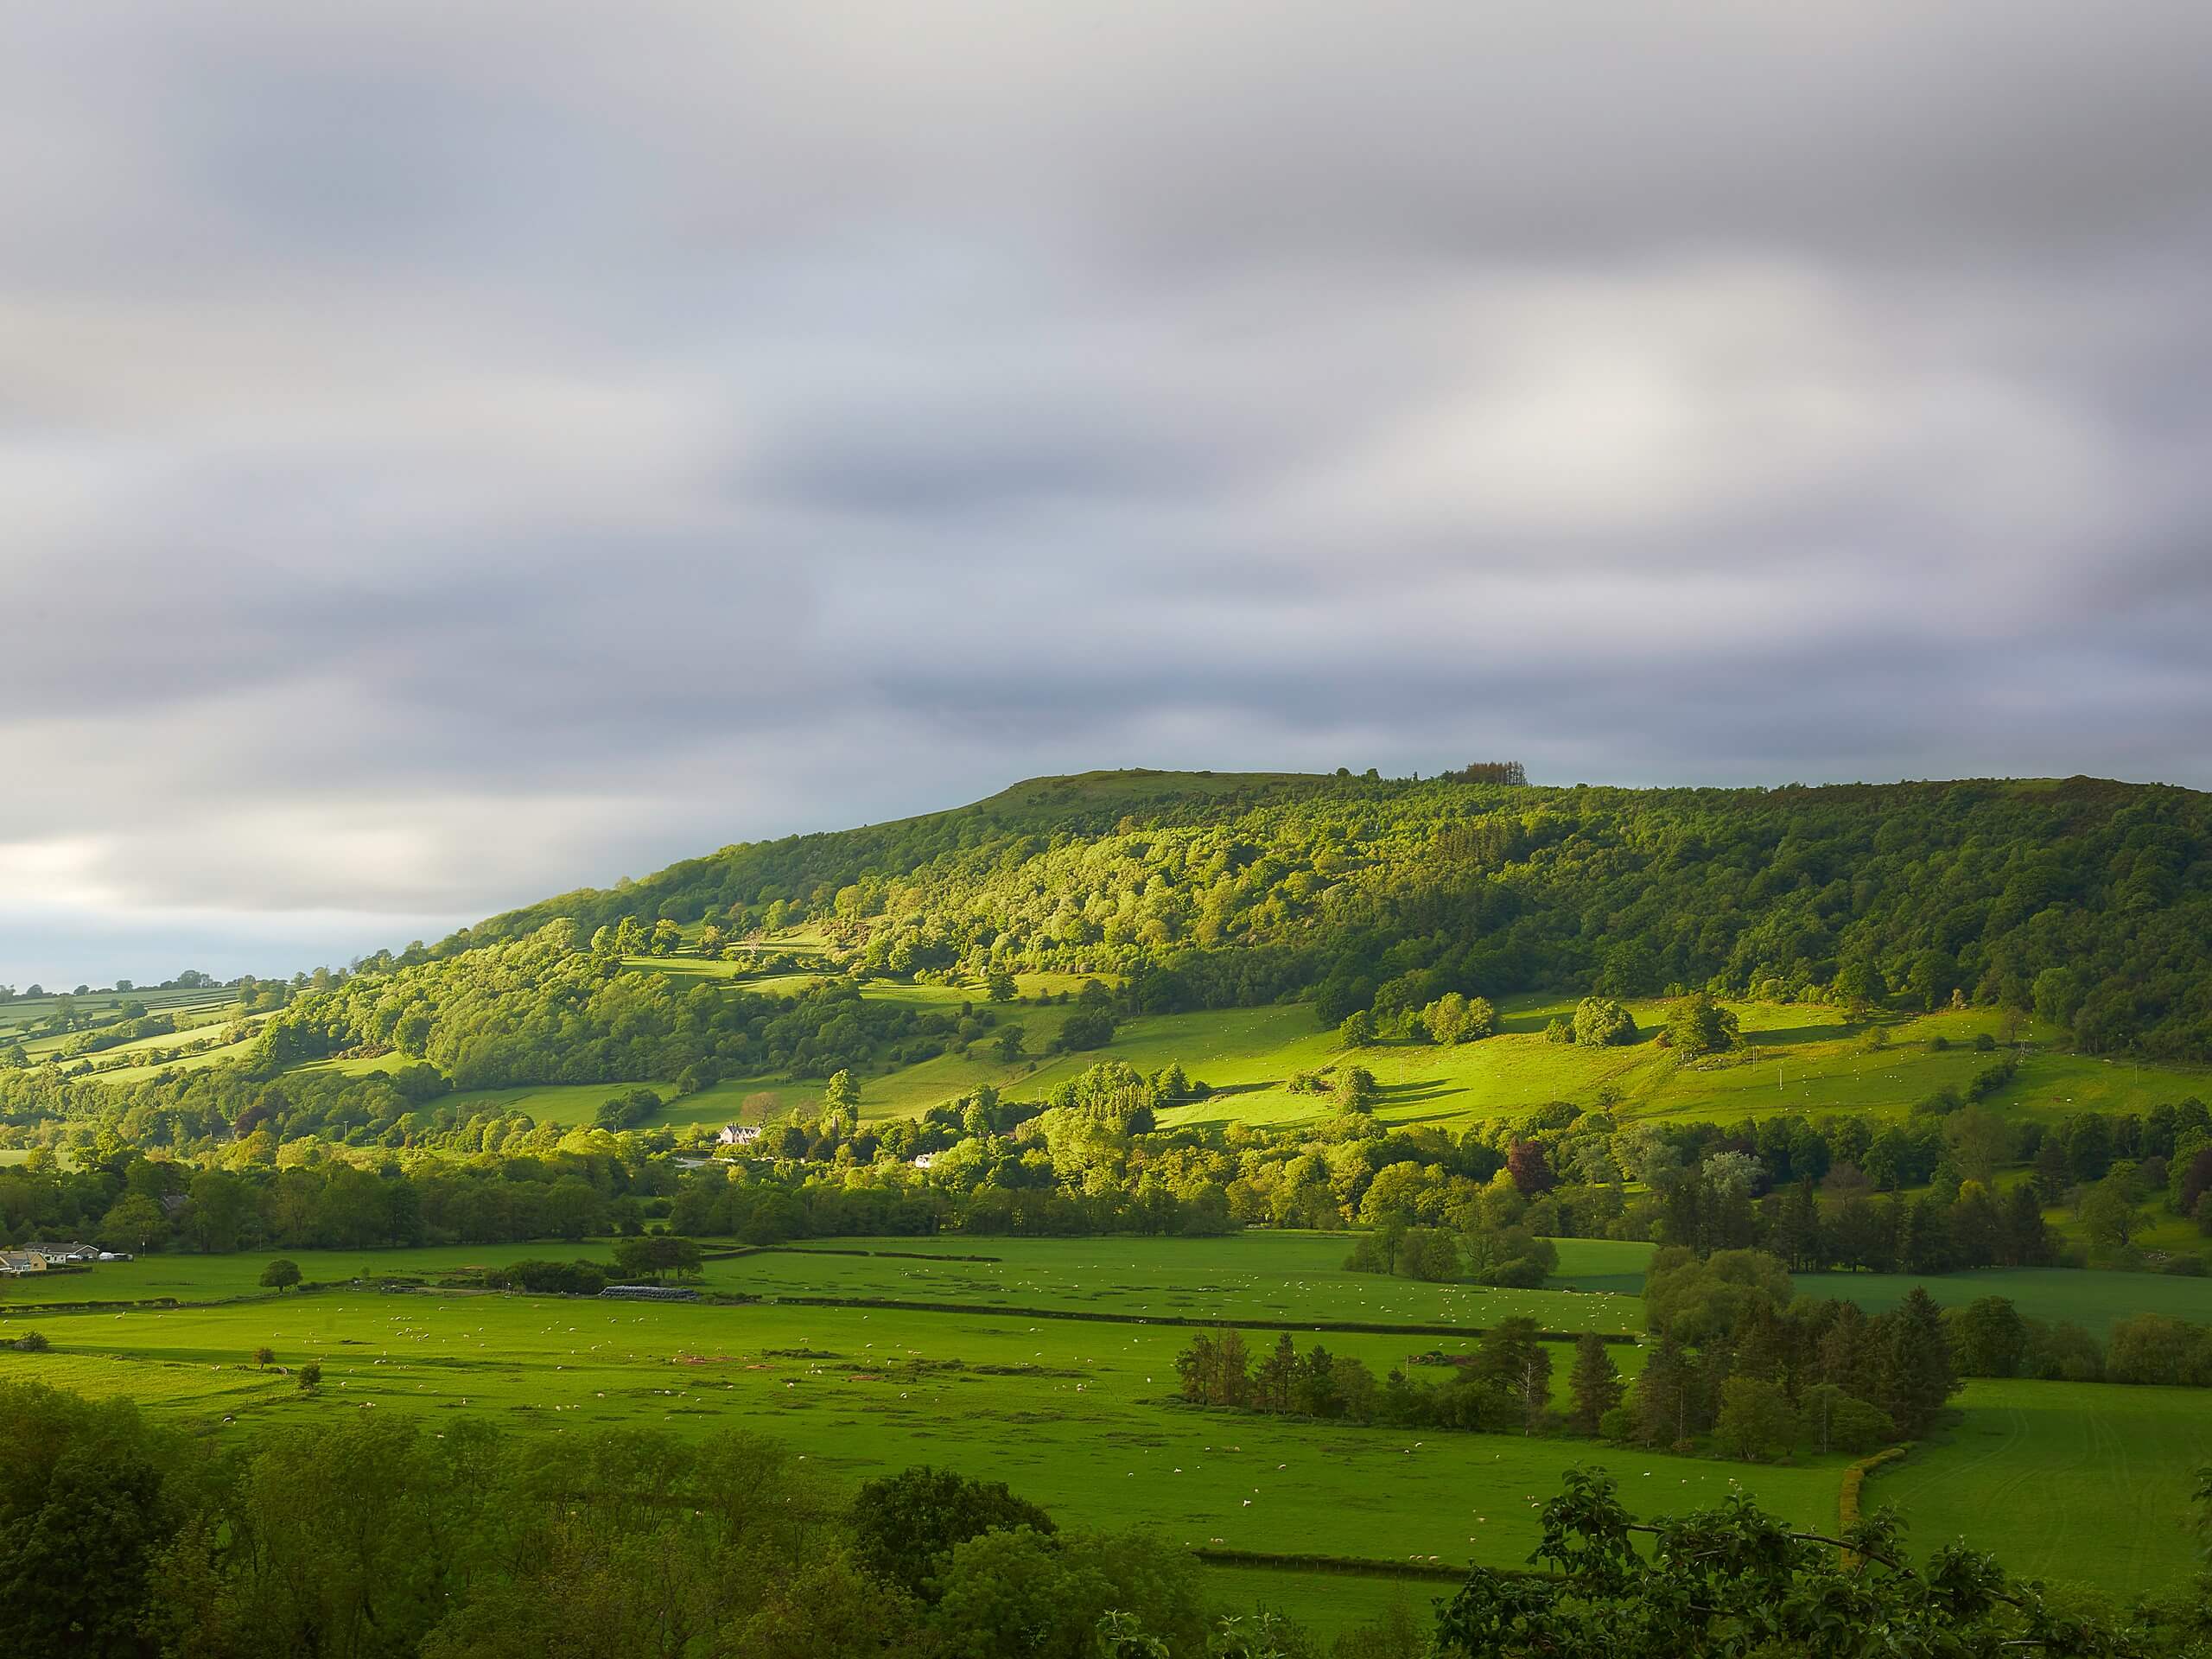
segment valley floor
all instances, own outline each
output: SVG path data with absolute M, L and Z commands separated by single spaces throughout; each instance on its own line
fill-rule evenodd
M 926 1461 L 1005 1481 L 1071 1526 L 1149 1526 L 1192 1547 L 1515 1566 L 1535 1543 L 1534 1509 L 1579 1462 L 1612 1469 L 1631 1505 L 1648 1514 L 1708 1503 L 1738 1482 L 1792 1522 L 1833 1527 L 1843 1458 L 1768 1466 L 1623 1450 L 1586 1440 L 1325 1425 L 1193 1409 L 1177 1399 L 1173 1357 L 1194 1334 L 1188 1327 L 1119 1320 L 1224 1317 L 1267 1321 L 1385 1370 L 1426 1350 L 1466 1351 L 1479 1325 L 1525 1311 L 1553 1330 L 1634 1331 L 1637 1299 L 1605 1290 L 1489 1291 L 1346 1274 L 1343 1236 L 1252 1231 L 1223 1239 L 846 1239 L 710 1262 L 710 1292 L 837 1298 L 841 1303 L 635 1304 L 436 1289 L 380 1293 L 376 1278 L 435 1275 L 535 1255 L 605 1254 L 601 1244 L 298 1254 L 306 1277 L 334 1287 L 275 1296 L 255 1287 L 264 1256 L 157 1256 L 10 1291 L 0 1336 L 35 1326 L 54 1345 L 45 1355 L 0 1354 L 0 1374 L 130 1398 L 226 1436 L 330 1411 L 407 1411 L 440 1423 L 468 1414 L 546 1434 L 626 1423 L 761 1429 L 855 1480 Z M 2189 1472 L 2212 1453 L 2212 1413 L 2199 1393 L 2105 1385 L 1974 1382 L 1957 1424 L 1874 1482 L 1869 1500 L 1902 1508 L 1916 1555 L 1961 1532 L 2019 1570 L 2133 1591 L 2177 1578 L 2190 1567 Z M 1264 1600 L 1333 1624 L 1406 1595 L 1424 1617 L 1438 1585 L 1219 1567 L 1208 1578 L 1227 1605 Z M 1645 1246 L 1561 1240 L 1561 1286 L 1615 1283 L 1639 1269 Z M 22 1305 L 65 1294 L 110 1300 L 174 1295 L 180 1308 L 51 1314 Z M 2012 1287 L 2031 1314 L 2111 1276 L 2053 1274 Z M 1468 1336 L 1313 1332 L 1317 1323 L 1465 1325 Z M 1893 1287 L 1862 1275 L 1805 1287 L 1882 1300 Z M 311 1358 L 324 1368 L 320 1395 L 302 1395 L 290 1370 Z M 962 1311 L 920 1312 L 858 1305 L 861 1299 L 929 1300 Z M 251 1356 L 265 1344 L 282 1369 L 259 1370 Z M 1641 1355 L 1625 1344 L 1612 1350 L 1628 1374 Z M 1560 1397 L 1570 1355 L 1554 1350 Z

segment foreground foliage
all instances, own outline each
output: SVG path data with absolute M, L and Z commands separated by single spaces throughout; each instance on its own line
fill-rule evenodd
M 1711 1509 L 1645 1525 L 1624 1507 L 1610 1476 L 1575 1470 L 1543 1510 L 1543 1539 L 1531 1557 L 1548 1575 L 1510 1574 L 1478 1567 L 1439 1618 L 1437 1652 L 1488 1659 L 1522 1655 L 1556 1659 L 1721 1659 L 1725 1656 L 1802 1656 L 1808 1659 L 1910 1655 L 1927 1659 L 1981 1659 L 2007 1652 L 2101 1656 L 2203 1654 L 2212 1638 L 2212 1607 L 2202 1588 L 2173 1605 L 2111 1619 L 2056 1607 L 2036 1585 L 2016 1582 L 1989 1557 L 1958 1543 L 1939 1548 L 1919 1570 L 1904 1562 L 1899 1524 L 1883 1513 L 1853 1524 L 1842 1540 L 1794 1531 L 1738 1493 Z

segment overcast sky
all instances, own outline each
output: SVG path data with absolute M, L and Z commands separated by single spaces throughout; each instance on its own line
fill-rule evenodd
M 2212 5 L 1997 3 L 963 4 L 31 3 L 0 17 L 0 983 L 310 967 L 737 840 L 950 806 L 1033 773 L 1124 766 L 1433 770 L 1471 758 L 1522 758 L 1536 781 L 1749 782 L 2086 772 L 2212 786 Z

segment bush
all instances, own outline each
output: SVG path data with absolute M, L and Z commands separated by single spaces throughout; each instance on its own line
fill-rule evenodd
M 1622 1003 L 1612 998 L 1589 996 L 1579 1001 L 1573 1018 L 1572 1039 L 1575 1044 L 1595 1046 L 1613 1046 L 1634 1041 L 1638 1033 L 1632 1016 Z
M 1396 1270 L 1405 1276 L 1435 1282 L 1451 1281 L 1459 1278 L 1462 1270 L 1460 1250 L 1455 1236 L 1445 1229 L 1420 1227 L 1410 1230 L 1401 1241 Z
M 1013 1495 L 1003 1483 L 984 1482 L 925 1465 L 911 1468 L 898 1475 L 861 1484 L 849 1511 L 855 1559 L 871 1576 L 925 1599 L 938 1588 L 934 1574 L 944 1557 L 958 1546 L 988 1531 L 1023 1529 L 1045 1536 L 1056 1532 L 1055 1523 L 1042 1510 Z
M 1599 1430 L 1602 1439 L 1618 1445 L 1626 1445 L 1634 1439 L 1636 1429 L 1635 1415 L 1626 1404 L 1608 1408 L 1599 1416 Z
M 1061 1028 L 1058 1039 L 1061 1046 L 1070 1051 L 1087 1051 L 1102 1047 L 1111 1041 L 1115 1032 L 1115 1021 L 1110 1012 L 1102 1008 L 1079 1008 L 1067 1017 Z
M 1377 1096 L 1377 1085 L 1372 1072 L 1362 1066 L 1350 1066 L 1340 1074 L 1334 1093 L 1337 1105 L 1344 1112 L 1372 1113 Z
M 535 1294 L 598 1294 L 609 1281 L 607 1268 L 587 1260 L 567 1262 L 548 1260 L 522 1260 L 486 1274 L 484 1283 L 491 1288 L 520 1290 Z
M 277 1258 L 270 1261 L 264 1268 L 258 1282 L 262 1287 L 283 1290 L 296 1286 L 302 1282 L 302 1274 L 297 1263 L 287 1258 Z
M 594 1127 L 616 1132 L 634 1128 L 659 1113 L 664 1103 L 657 1091 L 648 1088 L 637 1088 L 607 1099 L 598 1108 L 594 1119 Z
M 26 1331 L 8 1344 L 21 1352 L 36 1353 L 48 1351 L 51 1345 L 48 1338 L 37 1330 Z
M 2212 1386 L 2212 1328 L 2153 1313 L 2140 1313 L 2115 1322 L 2110 1332 L 2107 1372 L 2109 1380 L 2119 1382 L 2198 1387 Z

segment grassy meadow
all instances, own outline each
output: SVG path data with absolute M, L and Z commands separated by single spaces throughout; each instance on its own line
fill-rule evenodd
M 1548 1043 L 1543 1029 L 1572 1000 L 1520 997 L 1503 1003 L 1498 1035 L 1455 1047 L 1390 1041 L 1349 1052 L 1305 1003 L 1132 1017 L 1097 1051 L 1050 1054 L 1069 1007 L 1039 1000 L 1079 986 L 1074 975 L 1020 975 L 1021 1001 L 996 1007 L 1001 1020 L 1022 1026 L 1029 1056 L 1007 1065 L 997 1060 L 991 1039 L 919 1062 L 861 1071 L 861 1114 L 868 1120 L 909 1116 L 988 1084 L 1014 1098 L 1035 1098 L 1103 1058 L 1120 1058 L 1148 1073 L 1175 1062 L 1215 1092 L 1161 1114 L 1166 1125 L 1234 1122 L 1279 1128 L 1318 1122 L 1332 1110 L 1325 1097 L 1289 1091 L 1293 1076 L 1359 1064 L 1377 1077 L 1381 1122 L 1464 1126 L 1562 1100 L 1608 1107 L 1624 1119 L 1732 1121 L 1783 1114 L 1847 1112 L 1897 1120 L 1942 1088 L 1963 1089 L 1995 1056 L 1974 1050 L 1975 1039 L 1999 1035 L 1999 1016 L 1986 1009 L 1884 1015 L 1872 1026 L 1847 1023 L 1839 1010 L 1815 1005 L 1734 1004 L 1745 1041 L 1739 1052 L 1684 1064 L 1653 1039 L 1668 1008 L 1662 1001 L 1630 1001 L 1643 1036 L 1629 1045 L 1595 1049 Z M 1996 1108 L 2052 1122 L 2081 1109 L 2138 1110 L 2212 1091 L 2206 1072 L 2053 1052 L 2050 1032 L 2031 1028 L 2016 1078 L 1990 1099 Z M 673 1128 L 770 1119 L 819 1103 L 821 1081 L 761 1076 L 724 1079 L 693 1096 L 671 1099 L 659 1122 Z M 513 1110 L 562 1125 L 588 1124 L 601 1102 L 631 1084 L 613 1083 L 461 1091 L 448 1098 L 457 1110 Z M 746 976 L 745 964 L 681 957 L 634 959 L 638 969 L 791 993 L 815 976 Z M 982 1001 L 981 988 L 874 980 L 863 986 L 866 996 L 950 1008 Z M 404 1057 L 321 1062 L 318 1065 L 359 1074 L 399 1067 Z
M 959 1237 L 825 1241 L 708 1263 L 705 1281 L 713 1289 L 771 1296 L 829 1295 L 1031 1308 L 1131 1318 L 1277 1321 L 1289 1330 L 1321 1323 L 1462 1325 L 1478 1329 L 1512 1317 L 1531 1318 L 1549 1332 L 1630 1334 L 1640 1327 L 1640 1304 L 1632 1293 L 1495 1289 L 1468 1284 L 1440 1284 L 1344 1271 L 1351 1241 L 1345 1234 L 1252 1231 L 1216 1239 L 1130 1237 L 1031 1239 Z M 1627 1370 L 1632 1350 L 1616 1357 Z
M 1533 1509 L 1572 1462 L 1606 1462 L 1651 1507 L 1707 1500 L 1741 1479 L 1795 1520 L 1824 1523 L 1833 1516 L 1840 1461 L 1777 1469 L 1607 1450 L 1588 1442 L 1309 1424 L 1191 1408 L 1177 1400 L 1173 1361 L 1190 1330 L 1021 1316 L 779 1305 L 645 1305 L 443 1290 L 397 1294 L 356 1287 L 276 1296 L 252 1291 L 264 1257 L 155 1257 L 67 1278 L 70 1296 L 251 1299 L 165 1311 L 51 1314 L 20 1306 L 47 1286 L 0 1305 L 0 1336 L 35 1326 L 54 1344 L 45 1355 L 0 1354 L 0 1376 L 31 1376 L 95 1395 L 120 1395 L 226 1436 L 312 1414 L 360 1409 L 483 1415 L 535 1433 L 644 1422 L 691 1432 L 734 1425 L 773 1433 L 855 1481 L 925 1460 L 1007 1481 L 1071 1525 L 1154 1527 L 1194 1547 L 1516 1563 L 1534 1543 Z M 1201 1259 L 1179 1269 L 1162 1241 L 1096 1241 L 1088 1265 L 1040 1242 L 962 1241 L 995 1255 L 1026 1294 L 1071 1296 L 1077 1271 L 1130 1274 L 1128 1298 L 1224 1276 L 1223 1241 L 1194 1242 Z M 1221 1568 L 1211 1576 L 1229 1605 L 1264 1600 L 1331 1625 L 1380 1608 L 1395 1587 L 1388 1581 Z M 1241 1269 L 1309 1287 L 1306 1318 L 1370 1319 L 1376 1307 L 1326 1294 L 1316 1262 L 1337 1254 L 1342 1241 L 1258 1236 Z M 310 1280 L 448 1271 L 548 1249 L 461 1248 L 296 1256 Z M 895 1259 L 804 1258 L 779 1251 L 710 1264 L 709 1287 L 772 1294 L 786 1274 L 852 1263 L 838 1287 L 870 1294 Z M 1324 1344 L 1383 1370 L 1426 1349 L 1471 1347 L 1466 1338 L 1330 1334 Z M 254 1367 L 251 1354 L 266 1344 L 287 1369 L 313 1357 L 324 1367 L 320 1396 L 302 1396 L 289 1375 Z M 1560 1390 L 1571 1356 L 1563 1344 L 1554 1351 Z M 1410 1586 L 1420 1606 L 1434 1586 Z
M 2212 1411 L 2202 1389 L 1981 1379 L 1966 1384 L 1960 1421 L 1870 1481 L 1864 1502 L 1897 1506 L 1909 1523 L 1908 1541 L 1916 1555 L 1958 1537 L 1998 1551 L 2009 1568 L 2024 1576 L 2092 1584 L 2120 1595 L 2169 1587 L 2185 1578 L 2197 1560 L 2201 1541 L 2192 1531 L 2191 1472 L 2212 1460 Z
M 2011 1299 L 2025 1318 L 2077 1323 L 2101 1340 L 2114 1320 L 2137 1313 L 2153 1313 L 2197 1323 L 2212 1323 L 2212 1279 L 2094 1269 L 1995 1268 L 1922 1278 L 1903 1274 L 1835 1273 L 1796 1274 L 1794 1282 L 1800 1294 L 1850 1300 L 1872 1313 L 1895 1306 L 1917 1284 L 1942 1306 L 1960 1306 L 1989 1295 Z
M 1535 1541 L 1534 1508 L 1578 1462 L 1611 1468 L 1633 1506 L 1650 1513 L 1708 1502 L 1738 1484 L 1797 1523 L 1833 1525 L 1843 1458 L 1755 1465 L 1612 1448 L 1586 1440 L 1325 1425 L 1195 1409 L 1178 1399 L 1173 1363 L 1191 1329 L 1117 1320 L 1220 1317 L 1262 1321 L 1385 1370 L 1427 1351 L 1467 1351 L 1480 1325 L 1524 1312 L 1554 1329 L 1634 1330 L 1643 1245 L 1562 1240 L 1560 1276 L 1545 1291 L 1491 1291 L 1344 1274 L 1343 1236 L 1253 1231 L 1225 1238 L 829 1240 L 709 1262 L 703 1287 L 759 1301 L 669 1305 L 501 1294 L 445 1286 L 396 1293 L 373 1287 L 387 1275 L 429 1279 L 534 1255 L 605 1255 L 604 1243 L 296 1254 L 314 1291 L 275 1296 L 257 1287 L 265 1256 L 157 1256 L 12 1286 L 0 1306 L 0 1338 L 35 1327 L 54 1344 L 44 1355 L 0 1354 L 0 1374 L 118 1395 L 223 1436 L 334 1410 L 477 1414 L 533 1433 L 644 1423 L 691 1433 L 731 1425 L 772 1433 L 854 1481 L 925 1460 L 1007 1481 L 1071 1526 L 1148 1525 L 1194 1547 L 1516 1565 Z M 1957 1421 L 1875 1482 L 1871 1498 L 1904 1511 L 1916 1554 L 1961 1532 L 2020 1569 L 2127 1591 L 2171 1578 L 2186 1566 L 2189 1472 L 2212 1452 L 2212 1414 L 2198 1393 L 2104 1385 L 1972 1382 Z M 1207 1577 L 1225 1606 L 1276 1605 L 1332 1629 L 1376 1613 L 1401 1595 L 1424 1616 L 1433 1584 L 1218 1566 Z M 2190 1281 L 2053 1272 L 1929 1281 L 1947 1302 L 1998 1289 L 2046 1317 L 2147 1288 L 2204 1293 Z M 171 1311 L 46 1313 L 37 1301 L 164 1297 L 187 1304 Z M 1802 1284 L 1880 1305 L 1904 1286 L 1845 1274 Z M 1311 1332 L 1332 1322 L 1463 1325 L 1461 1336 Z M 320 1395 L 302 1395 L 289 1370 L 311 1357 L 324 1368 Z M 954 1304 L 942 1313 L 855 1305 L 863 1298 Z M 1554 1393 L 1564 1404 L 1571 1350 L 1554 1344 Z M 1638 1349 L 1611 1348 L 1624 1374 L 1638 1370 Z M 262 1371 L 251 1355 L 265 1344 L 282 1369 Z M 793 1295 L 844 1299 L 833 1306 L 776 1300 Z

